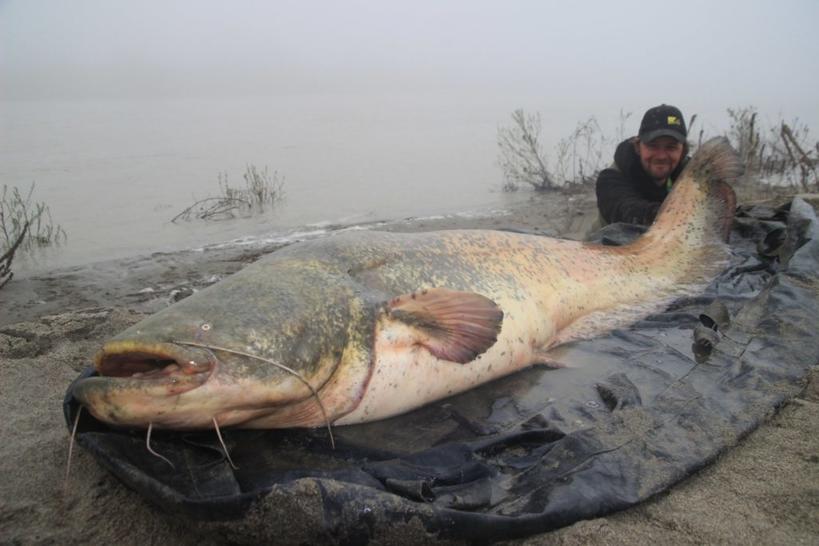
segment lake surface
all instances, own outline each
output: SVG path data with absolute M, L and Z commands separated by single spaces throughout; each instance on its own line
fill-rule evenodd
M 497 162 L 497 125 L 507 124 L 511 111 L 526 104 L 514 98 L 485 98 L 401 96 L 302 95 L 261 98 L 132 100 L 0 101 L 0 183 L 26 188 L 36 182 L 34 199 L 49 204 L 53 219 L 68 233 L 68 244 L 15 258 L 17 275 L 156 251 L 170 251 L 256 235 L 261 237 L 320 229 L 328 223 L 356 224 L 380 220 L 497 208 L 526 196 L 500 193 L 502 174 Z M 264 215 L 230 221 L 169 223 L 172 217 L 199 199 L 219 195 L 218 173 L 226 173 L 232 186 L 244 187 L 243 174 L 248 163 L 274 171 L 284 178 L 285 201 Z M 578 117 L 569 111 L 557 126 L 566 133 Z

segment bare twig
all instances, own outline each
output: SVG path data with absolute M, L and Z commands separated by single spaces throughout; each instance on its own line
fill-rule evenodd
M 814 184 L 818 181 L 815 165 L 817 161 L 810 158 L 800 145 L 789 126 L 783 122 L 781 128 L 782 137 L 787 147 L 792 160 L 799 165 L 802 175 L 800 181 L 805 192 L 809 191 L 808 176 L 808 172 L 813 174 Z M 791 148 L 791 144 L 798 153 L 798 158 L 795 158 Z
M 603 151 L 608 141 L 604 136 L 596 118 L 592 116 L 586 120 L 577 124 L 575 130 L 566 138 L 560 140 L 557 146 L 557 165 L 558 179 L 563 187 L 570 186 L 581 187 L 596 179 L 598 173 L 603 167 Z
M 512 117 L 513 125 L 509 127 L 498 127 L 497 141 L 500 149 L 499 162 L 503 170 L 506 181 L 504 187 L 507 191 L 515 189 L 519 183 L 530 184 L 535 190 L 542 190 L 553 189 L 555 185 L 546 165 L 546 160 L 539 141 L 541 128 L 540 114 L 527 115 L 521 108 L 513 112 Z
M 203 219 L 213 219 L 223 215 L 232 215 L 232 211 L 242 207 L 246 208 L 250 208 L 250 203 L 244 199 L 227 197 L 212 197 L 199 200 L 175 216 L 170 222 L 174 223 L 178 220 Z
M 234 188 L 229 185 L 227 173 L 218 173 L 218 183 L 222 196 L 205 198 L 198 201 L 175 216 L 171 221 L 200 219 L 205 220 L 216 220 L 235 217 L 237 212 L 242 211 L 247 214 L 254 212 L 263 212 L 266 205 L 273 206 L 284 199 L 284 180 L 275 170 L 271 176 L 266 167 L 260 171 L 255 165 L 247 165 L 244 177 L 246 188 Z
M 45 246 L 53 243 L 58 244 L 65 241 L 67 237 L 64 230 L 52 220 L 49 207 L 40 202 L 32 202 L 31 199 L 36 185 L 32 183 L 24 196 L 16 186 L 12 187 L 4 185 L 0 197 L 0 249 L 9 248 L 18 237 L 24 224 L 28 225 L 27 237 L 23 240 L 19 247 L 21 251 L 30 249 L 34 246 Z
M 0 288 L 4 287 L 13 277 L 13 273 L 11 270 L 11 264 L 16 251 L 21 245 L 26 237 L 29 228 L 29 224 L 27 221 L 23 227 L 14 243 L 0 257 Z
M 757 193 L 761 190 L 767 191 L 775 186 L 788 187 L 797 187 L 802 191 L 815 191 L 819 186 L 819 174 L 817 174 L 816 165 L 819 158 L 819 142 L 815 143 L 810 140 L 807 126 L 798 124 L 797 119 L 791 124 L 780 121 L 764 131 L 760 130 L 759 116 L 753 107 L 727 109 L 732 120 L 731 129 L 728 136 L 741 155 L 746 167 L 746 183 L 752 184 L 748 188 Z

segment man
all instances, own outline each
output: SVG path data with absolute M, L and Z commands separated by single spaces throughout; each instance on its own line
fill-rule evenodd
M 614 164 L 599 174 L 596 185 L 597 203 L 603 225 L 618 222 L 650 225 L 654 220 L 662 202 L 665 198 L 688 160 L 687 130 L 681 111 L 676 107 L 663 104 L 647 110 L 642 120 L 638 136 L 627 139 L 619 144 L 614 155 Z

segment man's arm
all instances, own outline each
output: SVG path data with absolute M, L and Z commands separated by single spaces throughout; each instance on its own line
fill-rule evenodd
M 596 185 L 596 190 L 598 210 L 607 223 L 623 222 L 645 225 L 652 224 L 662 203 L 646 200 L 617 168 L 608 168 L 599 173 Z

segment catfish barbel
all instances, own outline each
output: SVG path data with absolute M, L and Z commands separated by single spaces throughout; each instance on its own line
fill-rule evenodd
M 206 429 L 218 425 L 252 428 L 308 427 L 354 424 L 393 416 L 536 364 L 551 362 L 550 350 L 569 341 L 594 336 L 660 310 L 678 296 L 698 292 L 728 264 L 727 236 L 733 219 L 736 195 L 727 183 L 741 174 L 740 160 L 725 139 L 714 139 L 702 145 L 678 180 L 650 229 L 633 244 L 617 247 L 491 230 L 458 230 L 408 234 L 359 231 L 291 245 L 269 255 L 228 278 L 141 321 L 105 343 L 94 359 L 98 375 L 77 381 L 72 395 L 98 419 L 114 426 L 174 429 Z

